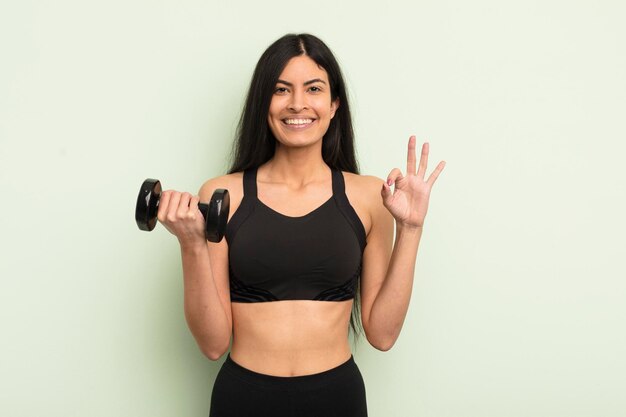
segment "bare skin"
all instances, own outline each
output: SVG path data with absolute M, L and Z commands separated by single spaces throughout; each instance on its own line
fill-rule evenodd
M 185 289 L 185 312 L 188 324 L 201 350 L 214 361 L 227 352 L 232 335 L 231 357 L 237 363 L 256 372 L 279 376 L 296 376 L 317 373 L 337 366 L 349 359 L 348 326 L 353 301 L 329 302 L 301 300 L 254 303 L 235 303 L 230 301 L 227 241 L 209 243 L 203 237 L 203 219 L 197 208 L 198 201 L 208 201 L 216 188 L 228 188 L 231 198 L 231 218 L 243 199 L 242 172 L 211 179 L 202 186 L 198 196 L 172 191 L 162 193 L 158 217 L 165 227 L 178 238 L 181 248 Z M 361 317 L 366 337 L 371 345 L 382 351 L 389 350 L 397 340 L 407 312 L 412 288 L 414 268 L 431 189 L 445 163 L 441 161 L 429 177 L 425 179 L 429 148 L 428 144 L 423 145 L 418 170 L 415 152 L 415 137 L 410 137 L 408 146 L 406 174 L 394 167 L 385 180 L 343 172 L 347 197 L 365 227 L 367 243 L 363 256 L 361 279 Z M 322 137 L 340 102 L 331 100 L 326 72 L 306 56 L 292 58 L 281 75 L 268 115 L 268 123 L 278 142 L 274 157 L 258 169 L 257 180 L 258 197 L 261 202 L 282 215 L 298 217 L 315 210 L 332 196 L 331 172 L 321 157 Z M 393 235 L 394 219 L 396 228 L 395 242 Z

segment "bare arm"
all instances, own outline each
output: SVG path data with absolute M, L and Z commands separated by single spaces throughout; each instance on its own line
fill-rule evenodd
M 428 144 L 423 145 L 419 168 L 416 174 L 415 137 L 411 137 L 408 146 L 407 173 L 404 177 L 399 169 L 392 170 L 388 177 L 388 183 L 384 183 L 381 190 L 382 202 L 377 203 L 372 200 L 372 225 L 363 262 L 362 287 L 362 315 L 364 328 L 369 342 L 378 349 L 385 351 L 390 349 L 398 338 L 407 313 L 412 290 L 417 253 L 422 234 L 425 215 L 432 186 L 446 163 L 441 161 L 426 182 L 424 178 L 428 156 Z M 396 236 L 391 254 L 389 250 L 394 218 L 396 223 Z M 395 184 L 395 191 L 391 193 L 390 184 Z
M 232 329 L 232 324 L 229 295 L 220 295 L 223 293 L 215 278 L 216 274 L 212 272 L 212 265 L 209 244 L 205 243 L 203 246 L 191 247 L 181 247 L 184 281 L 184 309 L 187 323 L 202 352 L 211 360 L 217 360 L 228 350 Z
M 392 347 L 399 336 L 407 313 L 412 291 L 417 252 L 421 236 L 421 230 L 409 230 L 397 225 L 395 241 L 390 255 L 380 251 L 376 254 L 365 259 L 362 280 L 362 320 L 367 338 L 371 345 L 380 350 L 387 351 Z M 381 246 L 383 241 L 389 241 L 387 248 L 391 246 L 392 225 L 386 231 L 380 230 L 370 232 L 379 236 L 371 236 L 368 246 L 376 240 L 382 241 L 371 245 L 372 250 L 376 246 Z
M 184 309 L 187 323 L 202 352 L 212 360 L 216 360 L 226 352 L 229 346 L 232 329 L 232 317 L 227 276 L 223 273 L 227 266 L 227 245 L 225 241 L 218 243 L 208 243 L 204 236 L 204 220 L 198 208 L 198 203 L 201 199 L 207 202 L 214 188 L 218 188 L 214 180 L 206 183 L 200 191 L 200 197 L 174 191 L 166 191 L 162 193 L 158 217 L 165 227 L 178 238 L 180 244 L 184 281 Z

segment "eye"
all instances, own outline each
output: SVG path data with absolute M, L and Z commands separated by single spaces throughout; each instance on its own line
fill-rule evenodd
M 320 87 L 316 86 L 312 86 L 308 89 L 312 92 L 317 93 L 322 91 L 322 89 Z
M 287 93 L 287 88 L 283 87 L 276 87 L 274 91 L 275 94 L 281 95 Z

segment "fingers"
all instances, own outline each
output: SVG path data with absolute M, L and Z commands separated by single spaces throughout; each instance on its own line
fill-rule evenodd
M 171 223 L 176 221 L 177 219 L 176 212 L 177 214 L 178 208 L 180 203 L 181 193 L 177 192 L 172 192 L 167 213 L 166 216 L 166 220 Z
M 416 145 L 416 136 L 410 136 L 408 145 L 407 160 L 407 175 L 414 175 L 416 171 L 416 155 L 415 151 Z
M 422 178 L 424 178 L 427 167 L 428 161 L 429 147 L 429 143 L 425 142 L 422 146 L 420 161 L 419 165 L 419 169 L 417 173 L 418 178 L 424 179 Z
M 437 166 L 433 172 L 432 172 L 427 181 L 427 182 L 431 188 L 434 184 L 439 175 L 442 171 L 444 168 L 446 163 L 445 161 L 441 161 Z
M 390 188 L 387 184 L 388 183 L 383 182 L 382 184 L 381 195 L 384 203 L 388 201 L 391 198 L 392 194 Z
M 195 212 L 190 211 L 189 205 L 192 197 L 190 193 L 184 192 L 180 194 L 180 199 L 177 211 L 176 212 L 176 220 L 184 220 L 188 218 L 193 219 Z
M 406 177 L 414 175 L 423 181 L 427 170 L 429 153 L 429 143 L 427 142 L 423 143 L 421 150 L 419 165 L 417 172 L 415 171 L 416 167 L 416 157 L 415 153 L 416 145 L 416 137 L 413 135 L 409 138 L 407 160 L 407 170 Z M 400 170 L 396 168 L 394 168 L 389 175 L 385 186 L 382 187 L 384 192 L 385 187 L 389 187 L 394 183 L 404 178 Z M 439 175 L 445 167 L 445 161 L 441 161 L 425 182 L 432 187 Z
M 198 206 L 199 204 L 199 196 L 197 196 L 193 195 L 190 201 L 189 207 L 190 211 L 194 212 L 195 213 L 199 212 Z
M 386 185 L 390 187 L 390 186 L 403 178 L 402 172 L 398 168 L 394 168 L 387 177 Z
M 180 220 L 185 220 L 187 219 L 194 220 L 199 210 L 198 209 L 199 197 L 186 192 L 179 192 L 171 190 L 162 192 L 161 194 L 157 216 L 158 220 L 162 223 L 174 223 Z
M 159 201 L 159 205 L 157 214 L 157 218 L 160 223 L 164 223 L 167 216 L 168 210 L 170 204 L 170 200 L 172 195 L 171 191 L 162 191 Z
M 383 202 L 386 206 L 392 200 L 393 194 L 391 187 L 388 183 L 394 184 L 393 179 L 389 180 L 389 178 L 387 181 L 383 181 L 382 186 L 381 192 L 381 196 L 383 200 Z
M 419 167 L 416 173 L 416 138 L 414 135 L 409 138 L 408 150 L 407 155 L 407 175 L 416 175 L 420 178 L 423 179 L 425 175 L 428 163 L 429 145 L 428 141 L 422 145 L 420 159 L 419 163 Z

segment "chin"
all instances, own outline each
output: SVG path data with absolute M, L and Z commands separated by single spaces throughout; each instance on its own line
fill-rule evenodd
M 314 146 L 321 142 L 321 139 L 315 140 L 305 140 L 307 139 L 299 140 L 293 140 L 277 139 L 277 143 L 281 146 L 297 148 L 301 148 Z

